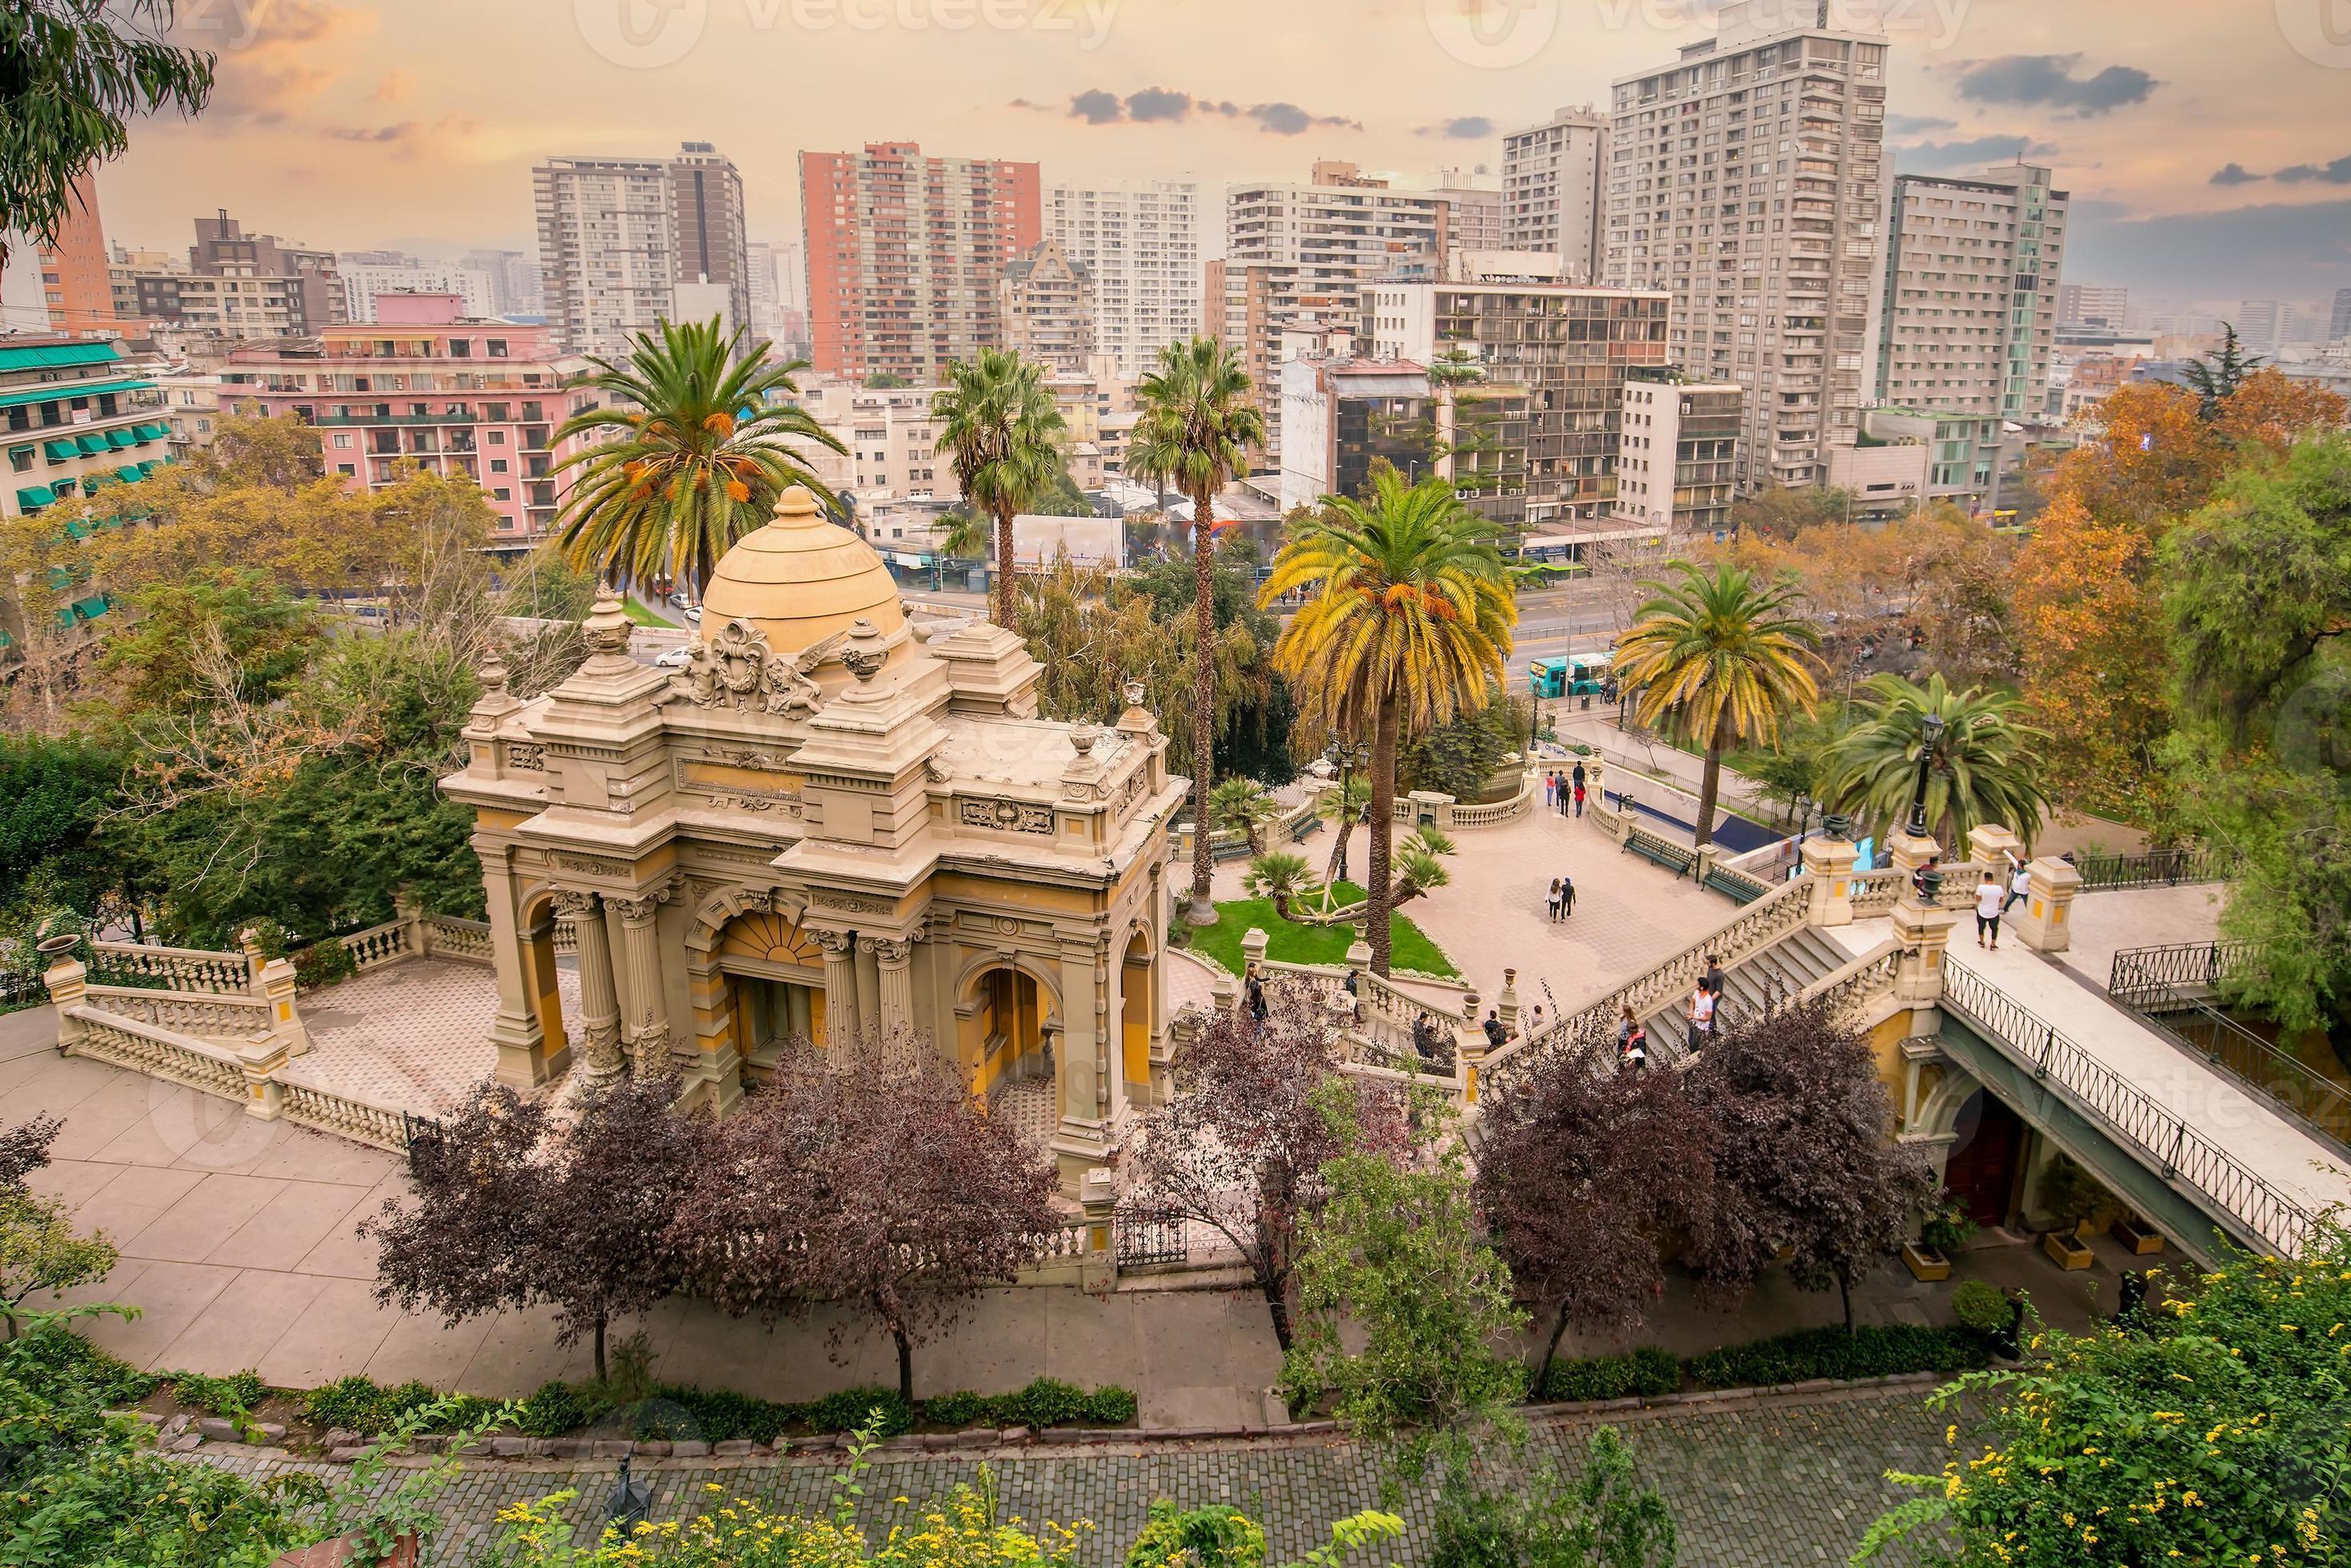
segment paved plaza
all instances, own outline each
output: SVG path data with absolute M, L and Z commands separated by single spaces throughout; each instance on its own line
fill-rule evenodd
M 494 973 L 485 965 L 423 957 L 392 963 L 326 988 L 302 992 L 299 1003 L 312 1049 L 288 1064 L 285 1079 L 395 1107 L 446 1112 L 496 1066 L 496 1052 L 488 1036 L 496 1004 Z M 558 963 L 558 986 L 566 1019 L 580 1016 L 577 964 L 568 956 Z
M 1643 1478 L 1666 1496 L 1677 1526 L 1683 1568 L 1771 1568 L 1844 1563 L 1870 1521 L 1909 1493 L 1883 1480 L 1885 1470 L 1938 1471 L 1948 1417 L 1926 1410 L 1917 1386 L 1611 1414 L 1634 1448 Z M 1000 1485 L 1003 1511 L 1029 1521 L 1085 1522 L 1077 1560 L 1090 1567 L 1120 1563 L 1153 1499 L 1166 1496 L 1186 1506 L 1229 1502 L 1266 1526 L 1270 1561 L 1291 1561 L 1327 1540 L 1330 1521 L 1382 1503 L 1376 1471 L 1364 1451 L 1336 1439 L 1238 1443 L 1173 1443 L 1053 1451 L 1002 1450 L 984 1456 Z M 448 1523 L 435 1560 L 476 1562 L 498 1508 L 571 1488 L 580 1494 L 566 1510 L 584 1537 L 601 1518 L 617 1468 L 609 1462 L 469 1465 L 435 1505 Z M 827 1514 L 839 1460 L 640 1463 L 634 1471 L 654 1487 L 653 1519 L 674 1518 L 737 1496 L 802 1514 Z M 912 1458 L 890 1452 L 864 1476 L 860 1521 L 875 1539 L 975 1472 L 980 1454 Z M 1363 1563 L 1426 1562 L 1431 1545 L 1432 1501 L 1425 1495 L 1405 1499 L 1405 1539 L 1360 1556 Z M 1577 1417 L 1538 1425 L 1530 1457 L 1574 1466 L 1598 1420 Z M 292 1469 L 283 1460 L 220 1456 L 209 1461 L 251 1475 Z M 1895 1565 L 1918 1562 L 1917 1555 L 1898 1551 L 1883 1560 Z M 333 1467 L 303 1466 L 335 1480 Z

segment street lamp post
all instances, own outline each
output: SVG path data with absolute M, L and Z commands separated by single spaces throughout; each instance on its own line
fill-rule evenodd
M 1925 716 L 1922 725 L 1922 745 L 1910 815 L 1906 830 L 1913 837 L 1924 837 L 1927 833 L 1926 800 L 1929 776 L 1937 746 L 1946 725 L 1940 715 L 1930 713 Z

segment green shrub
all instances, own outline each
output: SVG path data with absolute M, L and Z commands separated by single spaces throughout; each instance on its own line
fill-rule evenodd
M 1996 1334 L 2007 1329 L 2013 1320 L 2013 1308 L 2002 1292 L 1987 1281 L 1972 1279 L 1960 1282 L 1952 1292 L 1951 1303 L 1954 1314 L 1961 1325 L 1979 1334 Z
M 557 1379 L 547 1383 L 519 1405 L 516 1425 L 524 1435 L 539 1438 L 551 1438 L 565 1435 L 587 1424 L 589 1410 L 568 1383 Z
M 1630 1355 L 1553 1362 L 1541 1397 L 1552 1401 L 1607 1400 L 1633 1397 L 1654 1397 L 1677 1391 L 1680 1386 L 1680 1364 L 1670 1353 L 1655 1346 L 1643 1346 Z
M 1119 1427 L 1130 1425 L 1136 1419 L 1138 1409 L 1136 1396 L 1130 1390 L 1114 1386 L 1103 1386 L 1087 1397 L 1081 1419 L 1089 1425 L 1102 1427 Z
M 798 1407 L 764 1400 L 730 1389 L 709 1390 L 689 1386 L 663 1386 L 656 1395 L 684 1410 L 695 1429 L 678 1435 L 715 1442 L 742 1439 L 771 1444 L 801 1412 Z
M 371 1433 L 379 1429 L 379 1404 L 382 1391 L 371 1378 L 358 1373 L 311 1391 L 304 1399 L 304 1418 L 319 1427 Z
M 958 1428 L 994 1424 L 994 1401 L 971 1391 L 954 1391 L 922 1401 L 922 1412 L 925 1418 L 936 1425 Z
M 249 1369 L 223 1377 L 186 1372 L 169 1373 L 174 1394 L 180 1402 L 220 1417 L 253 1412 L 267 1397 L 268 1390 L 256 1371 Z
M 327 938 L 298 951 L 292 959 L 297 982 L 302 988 L 316 989 L 356 974 L 356 961 L 339 939 Z
M 132 1406 L 151 1394 L 161 1380 L 118 1359 L 61 1324 L 50 1323 L 24 1333 L 5 1346 L 6 1374 L 22 1385 L 33 1400 L 61 1407 L 114 1408 Z
M 913 1411 L 895 1389 L 874 1386 L 862 1386 L 828 1395 L 805 1406 L 800 1412 L 812 1430 L 822 1433 L 844 1433 L 872 1424 L 878 1436 L 893 1436 L 908 1430 L 913 1424 Z
M 1171 1500 L 1161 1498 L 1149 1504 L 1146 1525 L 1124 1556 L 1125 1568 L 1161 1568 L 1179 1561 L 1195 1568 L 1258 1568 L 1266 1561 L 1267 1542 L 1263 1528 L 1231 1506 L 1217 1504 L 1180 1511 Z
M 1086 1415 L 1088 1396 L 1075 1386 L 1057 1379 L 1040 1376 L 1016 1393 L 1001 1397 L 996 1403 L 1007 1424 L 1023 1424 L 1039 1428 L 1078 1421 Z
M 1762 1386 L 1822 1378 L 1854 1379 L 1920 1372 L 1949 1374 L 1987 1366 L 1988 1353 L 1975 1335 L 1949 1329 L 1902 1324 L 1862 1325 L 1851 1333 L 1840 1326 L 1804 1330 L 1690 1358 L 1685 1365 L 1692 1380 L 1701 1388 Z

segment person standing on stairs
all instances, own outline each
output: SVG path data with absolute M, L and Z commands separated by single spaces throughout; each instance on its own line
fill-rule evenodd
M 1694 1059 L 1710 1044 L 1714 1033 L 1718 1003 L 1716 996 L 1702 979 L 1695 990 L 1687 1010 L 1687 1051 Z
M 1979 888 L 1976 903 L 1977 938 L 1979 948 L 1987 947 L 1986 935 L 1990 935 L 1989 950 L 1998 950 L 1999 926 L 2008 893 L 1993 872 L 1986 869 Z

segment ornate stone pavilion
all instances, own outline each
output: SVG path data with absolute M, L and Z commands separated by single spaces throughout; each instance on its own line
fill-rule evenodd
M 796 1036 L 824 1045 L 910 1031 L 924 1036 L 982 1096 L 1019 1081 L 1050 1082 L 1058 1119 L 1050 1146 L 1071 1194 L 1082 1170 L 1103 1163 L 1123 1108 L 1165 1096 L 1170 1038 L 1161 844 L 1186 783 L 1167 774 L 1165 738 L 1137 699 L 1108 726 L 1036 718 L 1037 664 L 1015 635 L 982 622 L 911 626 L 893 581 L 871 546 L 823 518 L 810 493 L 795 486 L 779 500 L 773 521 L 737 542 L 707 586 L 690 668 L 671 675 L 631 658 L 627 618 L 608 594 L 586 624 L 591 655 L 570 679 L 536 701 L 517 701 L 494 670 L 467 729 L 471 761 L 441 787 L 475 810 L 496 977 L 498 1076 L 518 1086 L 538 1085 L 570 1069 L 601 1076 L 670 1068 L 723 1113 Z M 555 979 L 558 949 L 578 953 L 580 1016 L 565 1018 Z

